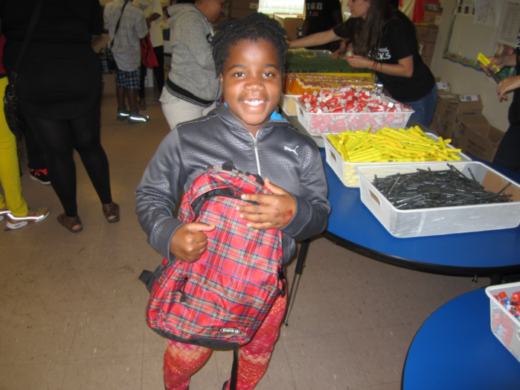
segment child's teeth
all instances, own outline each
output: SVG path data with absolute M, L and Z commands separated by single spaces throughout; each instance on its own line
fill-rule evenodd
M 263 103 L 263 101 L 245 101 L 246 104 L 253 106 L 257 106 Z

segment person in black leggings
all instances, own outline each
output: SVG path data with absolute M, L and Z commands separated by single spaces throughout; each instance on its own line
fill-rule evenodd
M 101 65 L 91 46 L 92 39 L 103 32 L 103 12 L 98 0 L 54 0 L 45 2 L 39 14 L 35 29 L 18 71 L 16 87 L 20 108 L 29 126 L 45 153 L 50 181 L 64 208 L 64 213 L 58 216 L 59 223 L 75 234 L 84 228 L 77 212 L 76 193 L 76 173 L 72 150 L 77 150 L 102 203 L 102 211 L 108 222 L 117 222 L 119 218 L 119 206 L 112 201 L 107 157 L 100 143 L 100 111 Z M 3 63 L 8 74 L 13 70 L 29 26 L 28 9 L 35 9 L 41 0 L 28 0 L 23 2 L 0 1 L 0 15 L 3 32 L 7 39 L 4 51 Z
M 32 128 L 38 129 L 35 135 L 38 141 L 43 148 L 47 158 L 47 168 L 52 179 L 51 183 L 64 208 L 66 217 L 73 218 L 77 216 L 76 192 L 76 171 L 73 156 L 73 149 L 77 151 L 102 204 L 110 204 L 112 201 L 110 184 L 108 159 L 100 141 L 100 105 L 96 104 L 90 112 L 73 120 L 53 120 L 41 118 L 25 113 L 25 119 Z

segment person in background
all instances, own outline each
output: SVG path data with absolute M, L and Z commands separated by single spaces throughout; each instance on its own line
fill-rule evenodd
M 333 27 L 340 25 L 343 21 L 342 16 L 341 4 L 339 0 L 305 0 L 306 17 L 302 27 L 302 37 L 304 37 L 320 32 L 326 31 Z M 335 41 L 324 45 L 312 46 L 306 48 L 312 50 L 328 50 L 333 51 L 337 50 L 339 45 Z
M 146 19 L 146 23 L 148 27 L 151 41 L 156 58 L 157 58 L 158 66 L 153 68 L 153 72 L 159 93 L 161 92 L 164 86 L 165 75 L 164 74 L 164 45 L 161 25 L 161 21 L 163 14 L 161 0 L 133 0 L 133 4 L 143 11 Z M 147 70 L 145 66 L 141 64 L 140 84 L 138 106 L 139 110 L 146 110 L 145 87 L 144 83 Z
M 132 4 L 130 0 L 114 0 L 106 5 L 104 11 L 105 25 L 109 33 L 109 43 L 113 42 L 112 50 L 118 69 L 116 79 L 116 89 L 118 105 L 118 112 L 117 121 L 123 121 L 128 120 L 129 124 L 144 123 L 149 121 L 149 116 L 139 115 L 138 102 L 138 96 L 140 85 L 141 51 L 140 44 L 140 39 L 144 38 L 148 33 L 148 29 L 143 11 Z M 127 108 L 125 99 L 128 95 L 129 111 Z
M 214 32 L 212 24 L 217 20 L 221 13 L 226 0 L 180 0 L 168 8 L 170 32 L 170 40 L 172 47 L 171 69 L 160 99 L 163 111 L 171 130 L 179 123 L 195 119 L 205 115 L 216 107 L 216 101 L 220 95 L 219 81 L 217 77 L 210 45 Z
M 103 33 L 103 13 L 98 0 L 53 0 L 44 2 L 32 37 L 18 72 L 16 89 L 22 114 L 45 152 L 51 183 L 64 209 L 64 213 L 58 215 L 58 222 L 70 231 L 76 233 L 84 229 L 77 211 L 76 186 L 76 173 L 73 151 L 77 151 L 102 204 L 102 212 L 108 222 L 117 222 L 119 218 L 119 206 L 112 201 L 108 160 L 100 140 L 100 105 L 101 63 L 91 47 L 92 37 Z M 2 22 L 2 31 L 6 36 L 3 63 L 8 73 L 12 70 L 27 32 L 30 19 L 26 10 L 33 9 L 38 0 L 16 1 L 0 0 L 0 14 Z
M 500 70 L 505 66 L 516 66 L 516 76 L 506 77 L 498 84 L 497 89 L 498 97 L 500 101 L 507 99 L 507 93 L 513 91 L 513 99 L 509 108 L 508 119 L 510 125 L 503 138 L 495 155 L 493 162 L 501 165 L 517 173 L 520 173 L 520 35 L 519 33 L 516 44 L 515 53 L 499 57 L 494 57 L 490 58 L 490 63 L 487 68 L 482 65 L 481 66 L 489 76 L 489 68 L 495 64 Z
M 348 39 L 352 42 L 354 54 L 346 59 L 353 68 L 366 68 L 374 70 L 379 80 L 394 99 L 409 106 L 415 111 L 410 118 L 426 126 L 430 125 L 434 110 L 436 105 L 438 92 L 434 76 L 424 63 L 418 51 L 418 45 L 414 25 L 403 13 L 399 11 L 387 0 L 350 0 L 348 4 L 351 11 L 351 18 L 336 28 L 323 32 L 314 34 L 289 43 L 289 47 L 293 48 L 319 45 L 341 39 Z
M 34 223 L 39 222 L 47 218 L 50 214 L 49 208 L 45 207 L 36 209 L 28 207 L 26 202 L 22 195 L 18 155 L 16 138 L 9 128 L 4 113 L 4 96 L 6 87 L 8 83 L 6 72 L 2 64 L 3 52 L 6 39 L 4 35 L 0 35 L 0 183 L 4 191 L 5 198 L 0 192 L 0 221 L 4 220 L 5 215 L 8 219 L 6 225 L 7 228 L 12 230 L 21 228 L 28 225 L 30 222 Z

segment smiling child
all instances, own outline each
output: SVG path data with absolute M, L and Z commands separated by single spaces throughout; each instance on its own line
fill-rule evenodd
M 286 49 L 285 32 L 277 22 L 261 14 L 253 14 L 239 20 L 226 21 L 219 26 L 212 43 L 214 60 L 226 105 L 221 105 L 205 117 L 178 125 L 164 139 L 148 166 L 136 191 L 137 215 L 151 245 L 171 261 L 196 262 L 207 248 L 207 237 L 203 232 L 213 230 L 213 226 L 200 223 L 184 223 L 173 217 L 173 210 L 183 191 L 187 191 L 195 178 L 209 166 L 222 166 L 223 162 L 232 161 L 238 170 L 260 175 L 265 179 L 265 186 L 273 195 L 249 195 L 245 198 L 260 204 L 241 207 L 240 211 L 251 227 L 257 229 L 278 228 L 283 234 L 284 262 L 288 261 L 295 252 L 295 240 L 307 239 L 324 231 L 330 211 L 330 206 L 327 200 L 327 186 L 321 157 L 315 142 L 297 131 L 275 111 L 281 92 Z M 266 371 L 285 311 L 286 296 L 279 296 L 260 328 L 250 343 L 240 348 L 237 389 L 253 390 Z M 188 390 L 191 376 L 204 365 L 212 351 L 208 348 L 167 340 L 167 348 L 164 359 L 165 388 L 169 390 Z M 230 388 L 227 381 L 223 388 Z

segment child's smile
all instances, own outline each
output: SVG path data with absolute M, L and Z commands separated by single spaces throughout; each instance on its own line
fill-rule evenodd
M 244 126 L 253 136 L 263 125 L 269 121 L 271 114 L 277 106 L 281 90 L 281 80 L 282 72 L 277 52 L 270 42 L 261 39 L 257 41 L 241 40 L 229 48 L 229 54 L 224 66 L 224 70 L 220 77 L 224 98 L 230 111 Z

